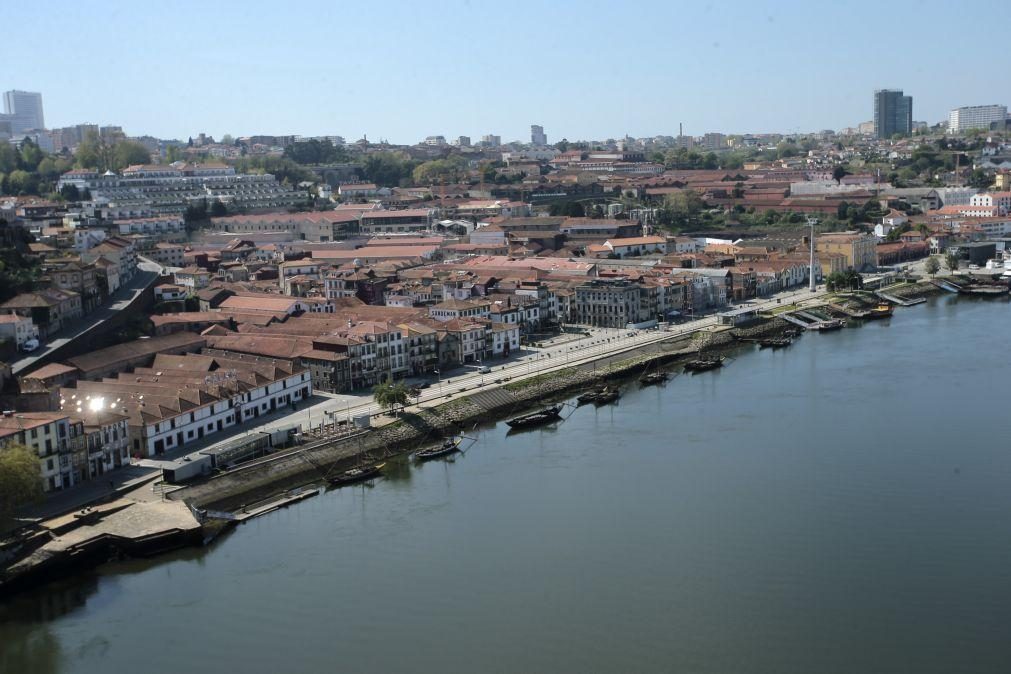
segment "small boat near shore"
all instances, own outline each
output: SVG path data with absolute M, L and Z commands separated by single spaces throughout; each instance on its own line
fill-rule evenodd
M 810 330 L 823 331 L 821 332 L 838 330 L 846 325 L 846 321 L 842 319 L 829 319 L 809 324 L 806 328 Z
M 508 426 L 513 429 L 520 429 L 549 423 L 561 419 L 562 405 L 555 405 L 535 412 L 520 416 L 506 422 Z
M 722 367 L 725 359 L 722 355 L 717 357 L 704 357 L 689 361 L 685 364 L 684 369 L 686 372 L 697 373 L 716 369 Z
M 620 391 L 616 388 L 610 388 L 600 392 L 592 402 L 598 406 L 617 401 L 620 397 Z
M 889 317 L 893 316 L 894 309 L 892 305 L 887 303 L 880 303 L 868 311 L 865 317 L 871 319 L 877 319 Z
M 385 463 L 354 467 L 335 476 L 325 478 L 331 487 L 339 487 L 366 481 L 373 479 L 380 476 Z
M 577 404 L 582 405 L 591 403 L 598 404 L 603 404 L 617 400 L 620 396 L 619 389 L 605 386 L 585 393 L 577 397 Z
M 454 438 L 448 438 L 440 445 L 417 451 L 414 456 L 416 460 L 423 461 L 444 457 L 461 451 L 462 438 L 452 437 Z
M 1009 287 L 1001 284 L 994 285 L 988 284 L 979 284 L 966 287 L 960 290 L 961 293 L 980 296 L 994 296 L 1005 295 L 1009 293 Z
M 789 347 L 792 343 L 792 339 L 786 337 L 782 338 L 767 338 L 759 340 L 759 347 L 762 349 L 768 348 L 775 349 Z
M 668 373 L 660 370 L 644 374 L 639 379 L 640 384 L 644 386 L 664 384 L 668 379 Z

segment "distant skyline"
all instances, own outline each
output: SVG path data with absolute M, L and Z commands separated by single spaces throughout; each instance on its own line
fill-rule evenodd
M 769 4 L 584 1 L 494 3 L 475 0 L 434 3 L 336 3 L 311 0 L 290 6 L 264 2 L 83 3 L 69 4 L 50 0 L 5 7 L 8 30 L 0 50 L 5 65 L 0 88 L 42 92 L 48 126 L 55 128 L 84 122 L 121 125 L 128 134 L 183 139 L 204 132 L 216 137 L 261 134 L 336 135 L 411 144 L 431 135 L 502 136 L 503 141 L 530 141 L 530 124 L 542 124 L 549 141 L 675 135 L 681 122 L 687 134 L 722 133 L 807 132 L 853 126 L 872 118 L 874 89 L 900 89 L 913 98 L 913 118 L 932 124 L 945 121 L 951 108 L 1006 103 L 1006 78 L 995 77 L 987 65 L 998 61 L 1003 38 L 1001 21 L 979 21 L 980 16 L 1001 15 L 998 2 L 975 3 L 971 12 L 952 12 L 952 4 L 930 1 L 820 3 L 791 0 Z M 952 47 L 951 34 L 971 36 Z M 937 58 L 954 50 L 958 58 Z

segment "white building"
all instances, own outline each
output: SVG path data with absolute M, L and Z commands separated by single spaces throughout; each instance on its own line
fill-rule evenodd
M 287 365 L 284 361 L 235 354 L 221 355 L 176 355 L 158 354 L 150 367 L 138 367 L 98 381 L 78 380 L 74 389 L 61 389 L 63 400 L 71 400 L 90 397 L 102 401 L 110 413 L 127 415 L 132 454 L 152 456 L 200 441 L 205 437 L 297 403 L 311 396 L 312 388 L 309 372 L 303 368 Z
M 1011 212 L 1011 192 L 996 192 L 994 193 L 983 193 L 972 196 L 969 203 L 970 207 L 990 209 L 997 209 L 996 215 L 1004 216 Z
M 73 462 L 74 445 L 79 443 L 78 439 L 84 432 L 80 424 L 71 423 L 69 415 L 61 412 L 4 412 L 0 420 L 0 450 L 11 444 L 19 444 L 29 447 L 39 456 L 41 479 L 45 492 L 68 488 L 76 483 Z
M 950 110 L 948 128 L 949 133 L 961 133 L 973 129 L 989 129 L 992 122 L 1004 122 L 1007 118 L 1007 105 L 982 105 L 962 107 Z
M 4 92 L 4 114 L 11 123 L 12 134 L 18 135 L 30 130 L 40 130 L 45 128 L 41 93 L 15 90 Z
M 0 316 L 0 339 L 8 339 L 13 341 L 19 350 L 24 346 L 25 342 L 31 339 L 39 340 L 39 331 L 37 326 L 33 322 L 31 318 L 26 317 L 15 314 L 5 314 Z

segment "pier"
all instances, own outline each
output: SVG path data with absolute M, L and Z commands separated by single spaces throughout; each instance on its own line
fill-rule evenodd
M 926 298 L 920 297 L 912 299 L 906 299 L 881 291 L 876 291 L 875 294 L 880 298 L 897 305 L 907 307 L 926 302 Z

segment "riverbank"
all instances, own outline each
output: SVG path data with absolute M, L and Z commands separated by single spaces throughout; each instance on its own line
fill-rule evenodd
M 2 579 L 48 579 L 99 563 L 111 555 L 154 554 L 164 547 L 144 548 L 145 540 L 173 546 L 199 544 L 221 529 L 224 514 L 270 512 L 261 504 L 283 501 L 306 485 L 320 483 L 326 473 L 341 471 L 363 460 L 377 460 L 406 453 L 450 435 L 517 414 L 528 408 L 568 397 L 578 391 L 606 382 L 634 378 L 650 368 L 670 367 L 704 353 L 718 353 L 739 348 L 739 338 L 753 339 L 780 335 L 795 328 L 777 315 L 741 328 L 714 327 L 683 334 L 674 334 L 649 344 L 615 354 L 602 351 L 575 365 L 461 394 L 445 402 L 428 401 L 371 430 L 338 441 L 305 446 L 295 452 L 265 458 L 199 482 L 178 487 L 160 485 L 155 498 L 183 509 L 174 511 L 183 519 L 190 517 L 183 536 L 175 525 L 162 525 L 163 540 L 158 539 L 153 528 L 122 529 L 114 522 L 113 531 L 90 530 L 90 538 L 50 545 L 44 557 L 32 555 L 7 569 Z M 906 296 L 925 295 L 938 290 L 928 283 L 905 287 Z M 94 541 L 85 546 L 89 554 L 81 554 L 83 540 Z M 205 515 L 198 521 L 190 508 Z M 217 516 L 206 517 L 206 511 L 219 511 Z M 133 501 L 151 500 L 132 496 Z M 36 567 L 47 571 L 37 574 Z

